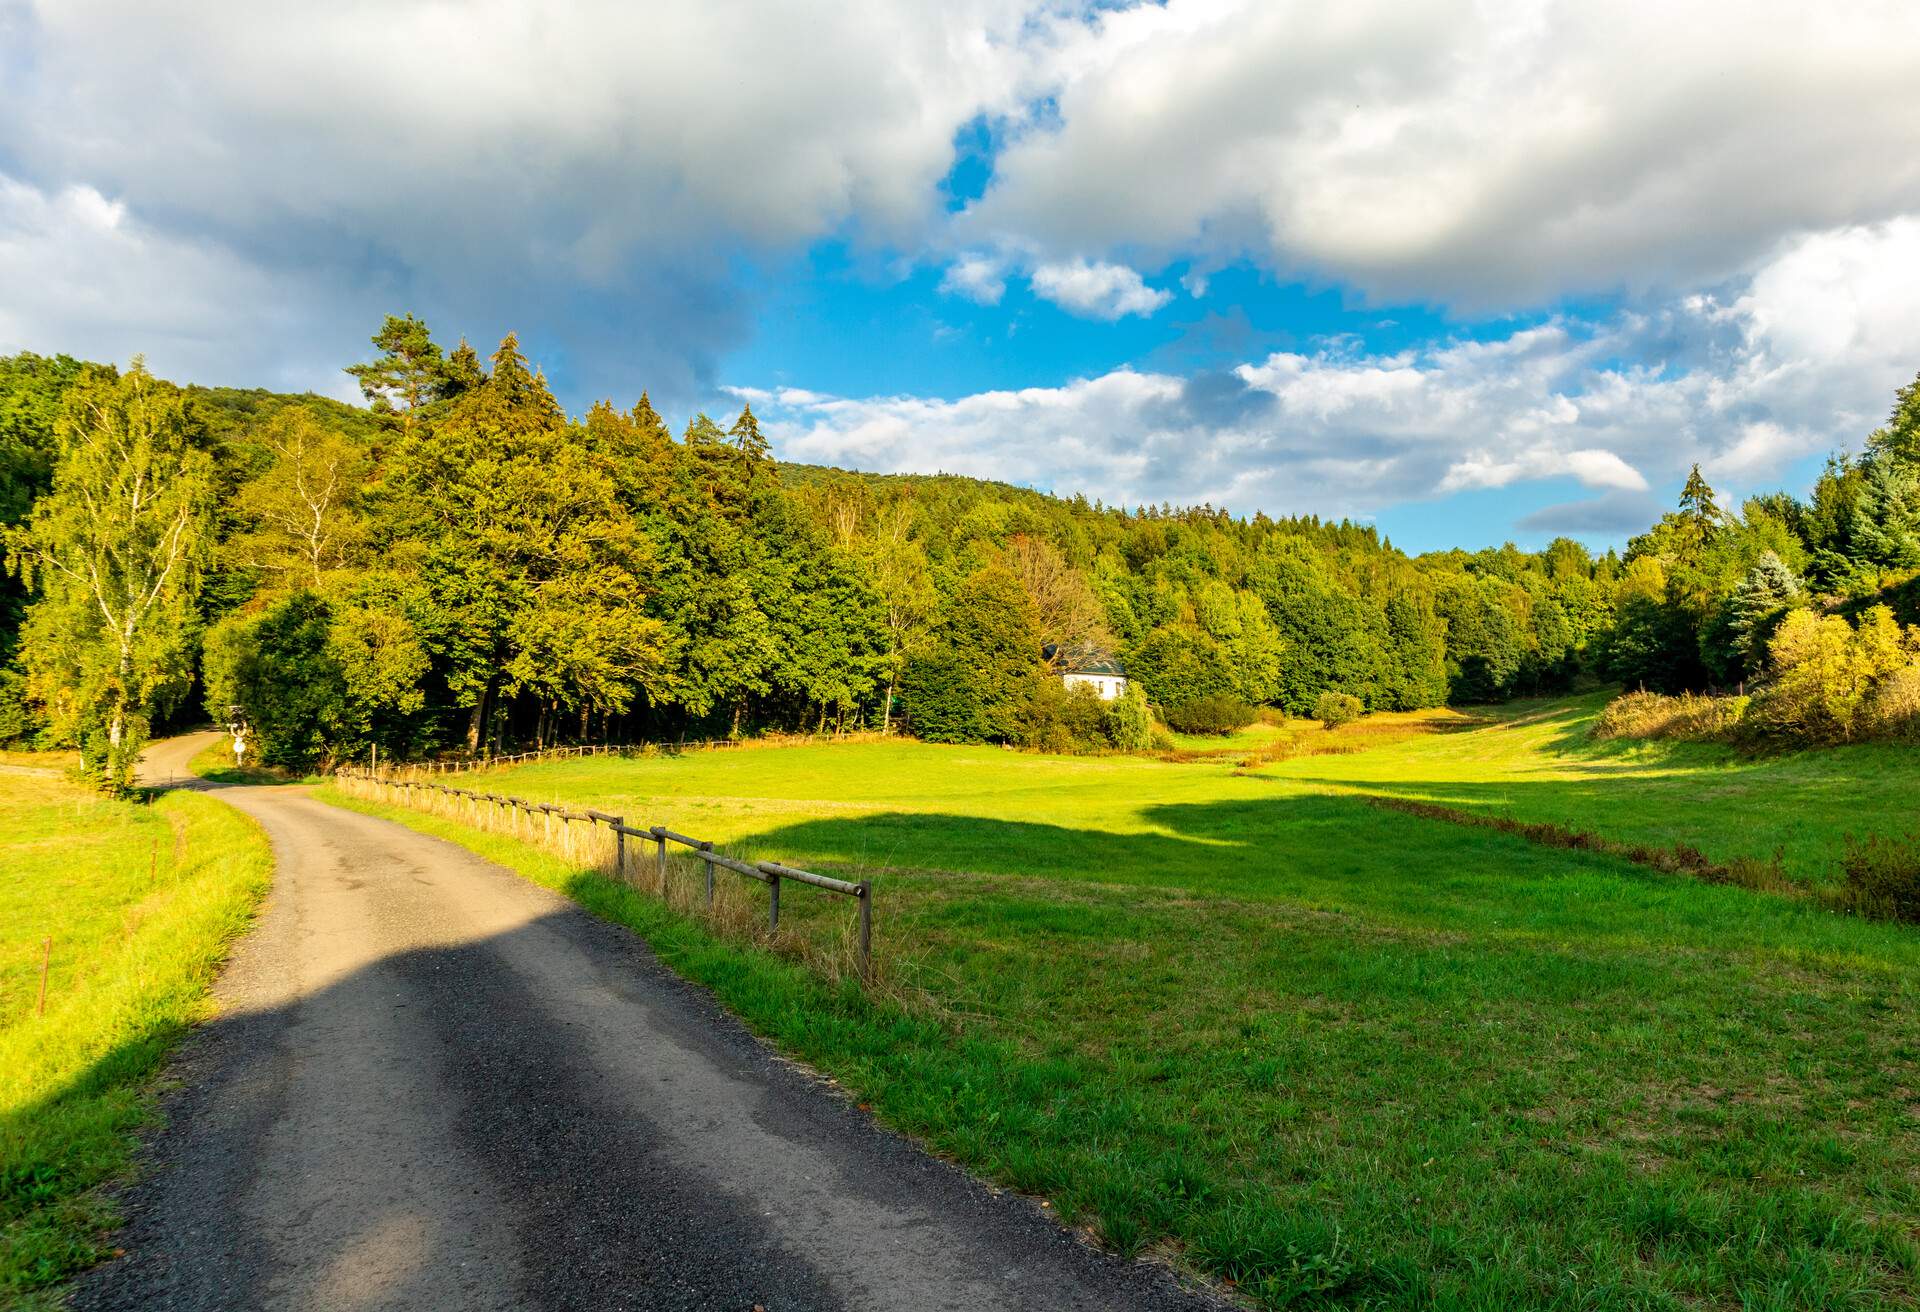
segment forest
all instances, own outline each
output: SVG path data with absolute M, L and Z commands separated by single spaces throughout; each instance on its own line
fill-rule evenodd
M 675 433 L 644 392 L 626 409 L 609 400 L 569 417 L 511 335 L 485 360 L 465 341 L 445 350 L 417 317 L 388 317 L 367 361 L 348 366 L 367 403 L 167 383 L 147 371 L 25 353 L 0 360 L 0 516 L 8 570 L 0 588 L 0 741 L 77 748 L 88 774 L 119 787 L 149 733 L 191 722 L 245 720 L 264 763 L 302 769 L 362 756 L 419 757 L 568 742 L 685 740 L 777 732 L 906 731 L 937 742 L 1002 742 L 1057 751 L 1148 749 L 1165 722 L 1228 724 L 1263 707 L 1292 716 L 1483 703 L 1610 682 L 1632 691 L 1603 718 L 1604 731 L 1799 743 L 1920 735 L 1920 421 L 1920 382 L 1905 388 L 1859 455 L 1835 454 L 1806 500 L 1781 491 L 1724 506 L 1696 467 L 1674 511 L 1599 558 L 1577 542 L 1405 555 L 1368 525 L 1171 506 L 1117 507 L 962 477 L 870 474 L 776 462 L 750 406 L 728 421 L 696 413 Z M 1132 680 L 1128 697 L 1105 705 L 1047 676 L 1087 653 L 1119 658 Z

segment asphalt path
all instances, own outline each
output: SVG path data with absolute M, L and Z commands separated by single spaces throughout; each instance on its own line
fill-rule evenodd
M 830 1087 L 770 1053 L 704 993 L 665 970 L 638 938 L 456 846 L 321 803 L 298 788 L 220 787 L 217 795 L 259 821 L 272 839 L 277 876 L 258 926 L 240 945 L 216 987 L 220 1015 L 182 1045 L 164 1127 L 148 1145 L 143 1175 L 124 1197 L 123 1255 L 83 1279 L 73 1300 L 80 1309 L 765 1309 L 1194 1309 L 1220 1306 L 1154 1264 L 1118 1260 L 1077 1240 L 1030 1200 L 991 1190 L 878 1126 Z M 142 765 L 147 780 L 188 779 L 186 763 L 211 734 L 156 743 Z

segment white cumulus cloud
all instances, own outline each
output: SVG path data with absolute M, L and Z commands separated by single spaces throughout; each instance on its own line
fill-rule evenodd
M 1596 5 L 1523 0 L 1346 0 L 1170 0 L 1109 9 L 1051 27 L 1049 112 L 1015 124 L 1015 139 L 961 226 L 966 238 L 1071 254 L 1147 249 L 1249 256 L 1269 268 L 1341 280 L 1381 298 L 1430 298 L 1469 306 L 1531 304 L 1568 292 L 1699 285 L 1740 272 L 1786 235 L 1920 211 L 1920 117 L 1920 7 L 1902 0 L 1851 0 L 1811 7 L 1797 0 L 1632 0 Z
M 1041 264 L 1032 271 L 1029 279 L 1036 294 L 1075 314 L 1085 317 L 1111 320 L 1130 315 L 1150 316 L 1171 298 L 1170 293 L 1147 286 L 1137 271 L 1123 265 L 1077 259 L 1065 262 Z
M 1598 496 L 1528 517 L 1526 530 L 1612 534 L 1649 516 L 1651 486 L 1676 481 L 1698 460 L 1723 489 L 1736 495 L 1766 487 L 1796 458 L 1857 442 L 1886 413 L 1893 390 L 1920 369 L 1920 318 L 1898 310 L 1920 302 L 1920 223 L 1899 222 L 1813 234 L 1785 244 L 1754 277 L 1715 296 L 1693 295 L 1656 310 L 1624 311 L 1597 323 L 1558 318 L 1487 340 L 1442 341 L 1395 353 L 1369 353 L 1346 344 L 1270 354 L 1223 372 L 1188 377 L 1126 369 L 1045 388 L 987 392 L 952 399 L 779 393 L 768 414 L 787 457 L 889 471 L 956 472 L 1008 479 L 1121 504 L 1209 502 L 1241 511 L 1372 516 L 1400 502 L 1539 480 L 1570 479 Z M 1485 536 L 1497 540 L 1513 526 L 1489 523 Z

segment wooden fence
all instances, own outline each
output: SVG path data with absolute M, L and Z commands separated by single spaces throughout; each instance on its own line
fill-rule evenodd
M 779 930 L 781 889 L 784 883 L 799 883 L 858 900 L 858 926 L 855 953 L 860 978 L 872 980 L 872 881 L 846 881 L 769 861 L 750 862 L 721 854 L 712 842 L 681 834 L 661 826 L 630 827 L 623 817 L 592 810 L 577 810 L 510 796 L 453 787 L 401 774 L 346 767 L 335 773 L 351 793 L 419 810 L 431 809 L 421 804 L 430 795 L 448 799 L 457 818 L 464 804 L 466 818 L 477 827 L 489 827 L 525 839 L 535 839 L 567 860 L 593 858 L 597 835 L 612 839 L 607 861 L 613 876 L 638 888 L 638 861 L 630 860 L 629 839 L 654 844 L 658 894 L 665 900 L 668 887 L 668 845 L 687 847 L 704 866 L 705 905 L 710 912 L 714 904 L 716 867 L 761 882 L 769 889 L 768 932 Z M 587 836 L 583 842 L 574 825 L 583 825 Z M 423 766 L 405 766 L 402 771 L 421 771 Z
M 685 752 L 739 748 L 743 741 L 737 739 L 631 744 L 589 744 L 560 746 L 511 754 L 467 757 L 409 763 L 385 767 L 383 778 L 423 777 L 449 773 L 461 773 L 532 762 L 594 756 L 635 757 L 657 755 L 676 755 Z

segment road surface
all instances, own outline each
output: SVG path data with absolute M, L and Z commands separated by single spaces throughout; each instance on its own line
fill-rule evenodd
M 95 1270 L 75 1292 L 79 1308 L 610 1309 L 1180 1309 L 1218 1306 L 1157 1267 L 1101 1255 L 1062 1231 L 1031 1201 L 990 1191 L 876 1125 L 828 1088 L 771 1055 L 703 993 L 669 973 L 634 936 L 455 846 L 315 801 L 299 788 L 226 787 L 217 791 L 267 829 L 277 861 L 276 881 L 257 928 L 240 946 L 216 988 L 221 1018 L 195 1032 L 173 1068 L 180 1081 L 140 1182 L 126 1194 L 125 1256 Z M 146 778 L 188 777 L 186 763 L 213 735 L 198 735 L 149 748 Z

